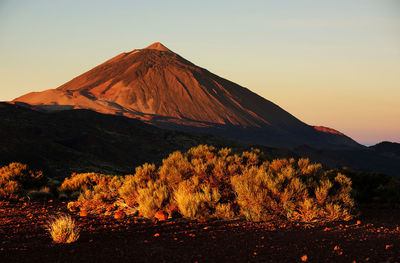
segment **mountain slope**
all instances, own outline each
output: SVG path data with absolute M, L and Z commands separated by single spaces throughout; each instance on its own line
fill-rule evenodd
M 134 173 L 136 167 L 146 162 L 159 162 L 175 150 L 185 151 L 199 144 L 208 144 L 220 147 L 240 147 L 234 142 L 213 136 L 193 134 L 188 134 L 183 132 L 163 130 L 134 119 L 118 116 L 102 114 L 88 110 L 71 110 L 52 112 L 42 112 L 11 104 L 0 102 L 0 167 L 11 162 L 21 162 L 28 163 L 38 169 L 45 170 L 46 174 L 55 177 L 69 176 L 73 172 L 98 172 L 116 174 Z
M 98 172 L 116 174 L 125 174 L 134 172 L 135 167 L 146 162 L 159 162 L 173 151 L 178 150 L 184 151 L 199 144 L 206 144 L 218 147 L 231 147 L 235 153 L 247 150 L 252 146 L 245 146 L 219 137 L 166 130 L 161 129 L 134 119 L 114 115 L 102 114 L 88 110 L 71 110 L 51 112 L 43 112 L 7 103 L 0 103 L 0 167 L 14 161 L 27 163 L 38 169 L 44 170 L 46 174 L 52 177 L 63 177 L 68 176 L 73 172 Z M 373 147 L 362 149 L 336 150 L 320 150 L 304 146 L 291 149 L 284 149 L 272 148 L 258 145 L 268 160 L 279 158 L 298 158 L 305 157 L 309 158 L 314 162 L 320 162 L 327 168 L 339 168 L 346 166 L 356 170 L 381 172 L 394 176 L 399 176 L 400 167 L 399 156 L 388 154 L 389 150 L 377 151 Z
M 14 102 L 23 102 L 51 111 L 63 109 L 90 109 L 103 113 L 121 115 L 142 120 L 146 122 L 160 127 L 218 134 L 250 143 L 258 143 L 271 146 L 280 146 L 291 147 L 305 144 L 320 148 L 360 148 L 361 146 L 350 138 L 340 133 L 334 133 L 312 127 L 302 122 L 275 104 L 261 97 L 247 89 L 212 73 L 191 63 L 159 43 L 155 43 L 147 48 L 121 54 L 111 59 L 55 89 L 46 91 L 29 93 L 14 100 Z

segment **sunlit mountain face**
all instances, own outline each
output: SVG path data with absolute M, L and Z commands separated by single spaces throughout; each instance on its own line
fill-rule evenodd
M 359 148 L 363 146 L 336 130 L 324 127 L 314 127 L 304 123 L 275 104 L 252 92 L 248 89 L 216 75 L 203 68 L 197 66 L 157 42 L 143 49 L 136 49 L 130 52 L 120 54 L 113 58 L 57 88 L 40 92 L 33 92 L 15 99 L 14 103 L 26 103 L 38 108 L 50 111 L 69 109 L 89 109 L 102 113 L 120 115 L 141 120 L 159 127 L 173 129 L 217 134 L 249 143 L 271 146 L 288 147 L 307 145 L 319 148 Z

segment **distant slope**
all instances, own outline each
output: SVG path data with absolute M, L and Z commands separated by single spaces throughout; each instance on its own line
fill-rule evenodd
M 45 113 L 6 103 L 0 103 L 0 166 L 16 161 L 28 163 L 39 169 L 43 169 L 50 175 L 54 177 L 62 177 L 74 172 L 96 171 L 106 173 L 122 174 L 134 172 L 135 167 L 146 162 L 159 162 L 175 150 L 186 150 L 201 143 L 210 144 L 218 146 L 238 146 L 234 142 L 207 135 L 188 134 L 181 132 L 163 130 L 134 119 L 118 116 L 101 114 L 87 110 L 61 111 L 53 113 Z
M 193 64 L 167 48 L 160 43 L 155 43 L 147 48 L 121 54 L 109 60 L 87 72 L 75 78 L 56 89 L 30 93 L 15 99 L 14 102 L 22 102 L 51 111 L 62 109 L 90 109 L 103 113 L 126 116 L 132 118 L 137 118 L 151 124 L 165 128 L 189 131 L 197 131 L 221 135 L 246 142 L 278 147 L 294 147 L 306 144 L 313 147 L 333 149 L 362 148 L 357 142 L 339 132 L 330 132 L 334 129 L 313 127 L 302 122 L 278 106 L 245 88 L 210 72 Z
M 219 147 L 231 147 L 235 151 L 243 151 L 250 147 L 219 137 L 175 131 L 165 130 L 146 124 L 141 121 L 121 116 L 102 114 L 87 110 L 71 110 L 52 112 L 42 112 L 7 103 L 0 103 L 0 166 L 16 161 L 27 163 L 39 169 L 43 169 L 47 174 L 53 177 L 64 177 L 73 172 L 83 172 L 94 171 L 106 173 L 120 174 L 133 173 L 136 167 L 146 162 L 159 162 L 175 150 L 185 150 L 199 144 L 207 144 Z M 359 170 L 380 172 L 399 177 L 400 165 L 399 157 L 387 152 L 395 152 L 399 144 L 390 144 L 384 143 L 369 148 L 352 150 L 320 150 L 305 146 L 290 149 L 266 147 L 261 145 L 255 146 L 263 150 L 266 158 L 270 160 L 283 157 L 288 158 L 293 158 L 307 157 L 316 162 L 320 162 L 327 168 L 340 168 L 344 166 Z M 382 147 L 386 150 L 375 150 Z M 385 147 L 389 146 L 390 150 Z
M 335 168 L 348 167 L 355 170 L 371 172 L 378 172 L 397 177 L 400 177 L 400 156 L 393 155 L 386 152 L 382 152 L 376 151 L 370 148 L 350 150 L 324 150 L 314 149 L 310 147 L 304 146 L 293 149 L 293 152 L 298 156 L 307 156 L 313 161 L 322 163 L 326 168 Z
M 400 161 L 400 143 L 388 142 L 382 142 L 375 145 L 368 147 L 375 152 L 388 157 L 399 159 L 399 163 Z

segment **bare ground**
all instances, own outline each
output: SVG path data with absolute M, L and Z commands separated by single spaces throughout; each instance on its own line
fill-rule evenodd
M 46 223 L 50 216 L 68 212 L 64 202 L 43 202 L 21 203 L 0 202 L 0 262 L 174 262 L 302 262 L 302 259 L 309 262 L 400 262 L 400 208 L 378 208 L 366 207 L 362 208 L 360 217 L 352 221 L 314 226 L 299 224 L 269 223 L 253 223 L 241 221 L 225 222 L 220 221 L 200 222 L 181 219 L 155 223 L 138 218 L 130 217 L 120 220 L 109 217 L 88 216 L 83 218 L 73 214 L 81 228 L 81 237 L 77 242 L 70 244 L 54 244 L 45 229 Z

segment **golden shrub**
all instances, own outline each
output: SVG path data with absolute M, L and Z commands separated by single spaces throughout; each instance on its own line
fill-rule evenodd
M 9 180 L 1 180 L 0 183 L 0 199 L 12 200 L 13 199 L 18 199 L 20 195 L 21 190 L 21 186 L 20 185 L 17 181 Z
M 183 216 L 192 219 L 208 219 L 216 216 L 215 215 L 216 209 L 220 200 L 221 196 L 217 188 L 212 188 L 206 184 L 201 184 L 199 176 L 195 176 L 191 178 L 180 183 L 177 189 L 174 193 L 174 197 L 178 207 L 180 211 Z M 226 207 L 219 207 L 218 216 L 221 216 L 221 212 L 225 209 L 225 210 L 229 207 L 225 206 Z M 227 211 L 224 211 L 226 216 L 228 215 Z
M 93 173 L 78 173 L 80 174 L 74 173 L 70 177 L 65 179 L 61 185 L 58 190 L 61 191 L 85 191 L 85 190 L 93 188 L 95 185 L 103 183 L 104 184 L 111 180 L 114 176 L 101 174 L 92 172 Z
M 122 186 L 118 189 L 119 195 L 128 207 L 134 207 L 137 203 L 138 189 L 146 187 L 148 182 L 153 182 L 158 177 L 155 165 L 146 163 L 144 165 L 137 167 L 134 175 L 129 175 L 125 176 Z
M 54 242 L 59 243 L 70 243 L 74 242 L 78 240 L 80 235 L 80 230 L 76 223 L 74 219 L 67 215 L 63 215 L 63 216 L 56 217 L 52 219 L 48 222 L 47 230 L 48 230 Z
M 169 196 L 170 194 L 165 184 L 164 184 L 159 181 L 155 182 L 149 181 L 146 187 L 140 188 L 138 190 L 137 202 L 138 204 L 138 209 L 141 215 L 145 217 L 150 218 L 154 217 L 155 213 L 162 208 L 165 207 L 169 200 Z
M 45 183 L 45 179 L 41 171 L 34 171 L 29 168 L 28 165 L 15 162 L 1 168 L 0 169 L 0 199 L 16 199 L 27 196 L 26 195 L 27 190 L 39 187 Z
M 169 155 L 158 168 L 153 164 L 147 164 L 137 167 L 134 175 L 127 175 L 123 177 L 109 176 L 94 173 L 74 175 L 63 183 L 60 189 L 79 190 L 83 191 L 73 206 L 90 211 L 98 211 L 111 204 L 115 207 L 121 207 L 132 212 L 150 218 L 158 211 L 178 210 L 185 218 L 198 219 L 218 218 L 228 220 L 238 216 L 242 216 L 251 221 L 260 221 L 280 218 L 291 221 L 313 222 L 317 221 L 350 220 L 354 202 L 350 195 L 351 189 L 351 180 L 340 173 L 334 175 L 324 172 L 321 165 L 312 163 L 307 159 L 277 159 L 270 162 L 261 160 L 262 153 L 255 149 L 237 154 L 233 154 L 229 148 L 217 149 L 211 146 L 200 145 L 182 153 L 178 151 Z
M 332 182 L 323 171 L 320 164 L 311 164 L 308 159 L 300 159 L 297 163 L 292 160 L 281 159 L 272 161 L 271 163 L 265 162 L 262 165 L 244 169 L 242 174 L 238 174 L 231 178 L 231 182 L 237 196 L 237 200 L 240 207 L 242 215 L 247 219 L 252 221 L 265 220 L 278 217 L 293 221 L 313 222 L 318 221 L 349 220 L 351 217 L 351 211 L 354 205 L 354 202 L 350 195 L 351 187 L 351 180 L 342 174 L 338 174 Z

